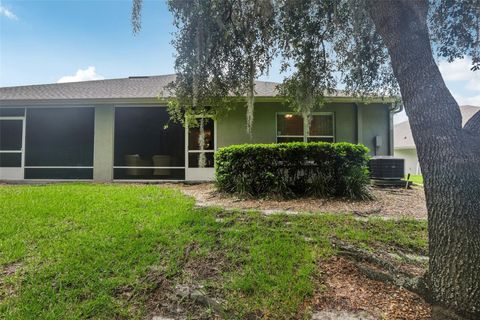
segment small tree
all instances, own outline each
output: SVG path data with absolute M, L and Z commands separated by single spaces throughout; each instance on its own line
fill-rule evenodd
M 430 263 L 425 282 L 432 301 L 466 318 L 480 319 L 480 112 L 473 116 L 463 127 L 459 107 L 447 88 L 437 67 L 432 50 L 432 43 L 438 56 L 451 61 L 457 58 L 472 57 L 472 70 L 480 69 L 480 1 L 476 0 L 251 0 L 170 0 L 169 4 L 178 31 L 173 43 L 177 51 L 176 68 L 178 76 L 174 86 L 179 108 L 201 109 L 205 106 L 229 107 L 229 104 L 216 103 L 231 94 L 247 97 L 247 130 L 251 130 L 254 104 L 254 79 L 266 73 L 273 59 L 279 54 L 283 59 L 283 69 L 293 67 L 293 74 L 286 79 L 281 88 L 282 93 L 290 98 L 292 105 L 307 117 L 313 108 L 321 102 L 323 95 L 333 90 L 340 81 L 344 84 L 347 91 L 361 96 L 372 95 L 394 95 L 400 93 L 410 122 L 424 176 L 428 216 Z M 140 29 L 140 13 L 142 0 L 134 0 L 133 15 L 134 31 Z

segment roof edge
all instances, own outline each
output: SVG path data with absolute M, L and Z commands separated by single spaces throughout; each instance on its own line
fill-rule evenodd
M 167 104 L 170 99 L 169 97 L 161 97 L 157 98 L 147 97 L 142 98 L 97 98 L 93 99 L 89 98 L 81 99 L 30 99 L 0 100 L 0 106 L 6 107 L 7 106 L 32 105 L 40 105 L 51 104 L 58 105 L 65 104 L 69 105 L 102 104 L 127 104 L 131 103 L 154 104 Z M 390 104 L 395 101 L 392 97 L 391 99 L 385 98 L 368 98 L 368 99 L 356 97 L 325 97 L 325 103 L 361 103 L 368 104 L 373 103 Z M 255 96 L 255 102 L 286 102 L 287 98 L 283 96 Z M 230 97 L 229 99 L 241 101 L 246 97 Z

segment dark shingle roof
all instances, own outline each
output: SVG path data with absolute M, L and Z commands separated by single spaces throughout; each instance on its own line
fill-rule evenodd
M 8 87 L 0 88 L 0 101 L 31 100 L 53 100 L 76 99 L 110 99 L 155 98 L 161 96 L 167 97 L 170 95 L 166 87 L 170 83 L 175 80 L 176 75 L 163 75 L 161 76 L 135 77 L 116 79 L 87 81 L 81 82 L 62 83 Z M 277 96 L 276 83 L 272 82 L 256 81 L 256 88 L 257 96 Z
M 395 125 L 394 130 L 394 149 L 411 149 L 415 148 L 415 145 L 410 127 L 409 121 L 405 121 Z M 462 115 L 462 125 L 464 125 L 476 112 L 480 111 L 480 107 L 468 105 L 463 105 L 465 106 L 460 106 L 460 110 Z

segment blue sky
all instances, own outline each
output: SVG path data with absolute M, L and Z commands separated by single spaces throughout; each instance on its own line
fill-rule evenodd
M 164 1 L 145 0 L 143 14 L 143 29 L 138 35 L 133 36 L 130 22 L 131 0 L 112 0 L 108 1 L 80 0 L 49 1 L 39 0 L 24 1 L 18 0 L 0 0 L 0 86 L 8 86 L 49 83 L 64 81 L 127 77 L 133 75 L 152 75 L 174 73 L 174 51 L 170 43 L 174 29 L 171 16 Z M 451 64 L 440 62 L 440 68 L 448 86 L 460 104 L 473 104 L 480 105 L 480 73 L 474 73 L 469 70 L 469 59 L 458 60 Z M 263 78 L 274 82 L 283 80 L 277 68 L 273 65 L 270 75 Z
M 61 77 L 74 74 L 79 70 L 93 66 L 98 74 L 106 78 L 126 77 L 132 75 L 147 75 L 173 73 L 174 53 L 170 44 L 172 28 L 172 18 L 164 1 L 146 1 L 143 13 L 143 31 L 134 37 L 130 21 L 131 1 L 39 1 L 1 1 L 1 6 L 7 9 L 17 17 L 15 20 L 4 15 L 0 16 L 0 86 L 6 86 L 57 82 Z

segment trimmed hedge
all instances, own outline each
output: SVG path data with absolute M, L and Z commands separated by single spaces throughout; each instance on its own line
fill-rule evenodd
M 258 197 L 279 197 L 284 198 L 304 196 L 331 197 L 346 197 L 356 199 L 371 199 L 367 164 L 369 158 L 366 146 L 347 143 L 332 143 L 322 142 L 308 143 L 298 142 L 296 143 L 262 144 L 251 144 L 235 145 L 222 148 L 215 153 L 215 170 L 217 187 L 220 191 Z

